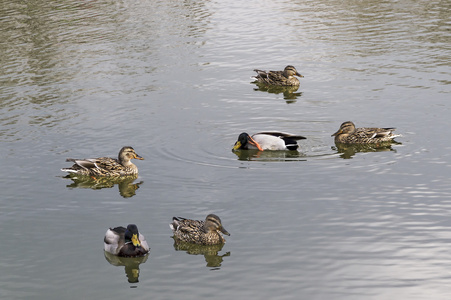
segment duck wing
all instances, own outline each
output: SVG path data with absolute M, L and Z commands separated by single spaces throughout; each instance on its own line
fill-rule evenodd
M 283 71 L 266 71 L 255 69 L 254 71 L 258 74 L 254 77 L 259 81 L 270 85 L 277 85 L 281 83 L 282 82 L 284 82 L 288 79 L 283 75 Z
M 286 82 L 287 78 L 284 76 L 282 71 L 269 71 L 267 74 L 268 82 L 273 85 L 277 85 Z
M 194 232 L 198 232 L 201 228 L 203 228 L 204 221 L 193 220 L 177 217 L 173 217 L 173 221 L 170 225 L 170 226 L 173 231 L 179 231 L 185 234 L 189 234 Z
M 150 249 L 150 248 L 144 236 L 140 233 L 139 234 L 139 238 L 141 246 L 146 252 L 147 253 Z
M 99 157 L 101 158 L 92 159 L 88 159 L 88 161 L 90 161 L 94 162 L 97 167 L 102 169 L 111 170 L 121 170 L 124 168 L 123 167 L 116 159 L 108 157 Z
M 392 132 L 396 129 L 394 128 L 374 128 L 376 129 L 374 133 L 373 138 L 380 137 L 387 137 L 392 135 L 393 134 Z
M 260 145 L 262 149 L 267 150 L 296 150 L 299 146 L 296 141 L 300 139 L 305 139 L 305 137 L 281 132 L 275 132 L 269 131 L 271 132 L 261 132 L 253 135 L 252 138 Z
M 258 74 L 255 77 L 267 78 L 268 76 L 266 71 L 257 69 L 254 69 L 254 71 Z
M 357 128 L 356 130 L 356 134 L 360 136 L 365 137 L 372 139 L 375 138 L 380 138 L 389 137 L 394 134 L 392 132 L 396 129 L 394 128 Z
M 125 242 L 125 238 L 124 237 L 126 229 L 127 228 L 121 227 L 117 227 L 115 228 L 109 228 L 106 233 L 104 239 L 104 250 L 112 254 L 117 255 L 120 250 L 123 246 Z
M 298 135 L 294 135 L 289 133 L 284 132 L 272 131 L 267 131 L 263 132 L 260 132 L 255 134 L 255 135 L 260 134 L 270 135 L 281 138 L 282 139 L 288 138 L 292 140 L 297 140 L 306 139 L 306 137 Z
M 97 158 L 91 159 L 77 159 L 67 158 L 66 161 L 68 162 L 72 162 L 79 167 L 86 170 L 97 168 L 99 168 L 99 166 L 97 164 L 98 159 Z
M 268 73 L 266 71 L 262 70 L 255 69 L 254 71 L 258 74 L 257 75 L 253 77 L 259 82 L 267 84 L 270 84 L 270 81 L 268 77 Z

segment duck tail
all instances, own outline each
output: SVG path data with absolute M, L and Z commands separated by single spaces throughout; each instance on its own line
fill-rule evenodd
M 296 144 L 292 144 L 286 145 L 287 149 L 290 150 L 297 150 L 299 146 L 297 143 Z
M 255 69 L 254 71 L 258 74 L 254 77 L 256 78 L 267 79 L 268 77 L 268 76 L 267 72 L 266 72 L 262 70 Z
M 179 226 L 180 219 L 176 217 L 173 217 L 173 219 L 172 223 L 169 224 L 169 226 L 174 232 L 177 231 L 177 230 Z

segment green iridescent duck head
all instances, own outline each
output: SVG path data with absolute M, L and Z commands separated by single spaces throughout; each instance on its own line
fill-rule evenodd
M 249 149 L 249 145 L 251 145 L 257 148 L 258 150 L 263 151 L 263 150 L 261 147 L 248 133 L 244 132 L 239 135 L 238 139 L 235 143 L 234 148 L 233 146 L 233 151 L 240 150 L 238 149 L 242 149 L 246 150 Z

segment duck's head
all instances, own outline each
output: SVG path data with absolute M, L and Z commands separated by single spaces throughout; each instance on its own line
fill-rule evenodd
M 134 224 L 129 224 L 126 229 L 124 237 L 125 239 L 125 243 L 131 243 L 136 247 L 140 247 L 141 245 L 139 238 L 139 234 L 137 226 Z
M 124 146 L 120 151 L 118 156 L 118 160 L 121 162 L 128 162 L 132 159 L 135 159 L 144 160 L 144 158 L 138 155 L 133 148 L 129 146 Z
M 338 131 L 331 135 L 332 136 L 337 136 L 341 134 L 347 134 L 351 133 L 355 131 L 355 127 L 354 123 L 350 121 L 345 121 L 347 122 L 342 123 Z
M 258 150 L 263 151 L 263 150 L 259 144 L 248 134 L 244 132 L 240 134 L 232 150 L 247 149 L 249 144 L 255 146 Z
M 287 66 L 286 66 L 283 72 L 285 77 L 289 78 L 290 77 L 292 76 L 305 77 L 299 73 L 298 72 L 294 66 L 289 65 Z
M 219 231 L 226 235 L 230 236 L 230 235 L 227 231 L 222 225 L 220 218 L 217 215 L 213 214 L 209 214 L 206 218 L 204 225 L 205 232 L 209 233 L 207 232 Z

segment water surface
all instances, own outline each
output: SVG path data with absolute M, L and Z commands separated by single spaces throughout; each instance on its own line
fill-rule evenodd
M 445 1 L 256 1 L 236 2 L 206 1 L 110 1 L 18 2 L 6 1 L 0 10 L 0 96 L 1 188 L 0 217 L 3 258 L 0 262 L 0 297 L 7 299 L 88 299 L 133 297 L 139 299 L 197 298 L 336 299 L 448 299 L 451 284 L 449 247 L 451 236 L 450 143 L 445 130 L 449 127 L 451 62 L 450 4 Z M 140 172 L 136 181 L 114 184 L 73 182 L 58 170 L 67 166 L 66 157 L 115 156 L 122 146 L 131 145 L 146 160 L 137 162 Z M 221 249 L 194 249 L 174 244 L 168 224 L 173 216 L 202 219 L 211 212 L 219 215 L 231 235 Z M 347 119 L 359 126 L 395 127 L 402 136 L 386 151 L 367 149 L 339 151 L 330 136 Z M 108 227 L 136 223 L 151 247 L 150 257 L 142 261 L 118 261 L 104 256 L 102 239 Z M 304 135 L 299 152 L 265 153 L 254 156 L 233 154 L 231 149 L 240 132 L 252 132 L 278 130 Z M 304 77 L 297 91 L 264 90 L 250 83 L 254 68 L 280 70 L 292 63 Z

